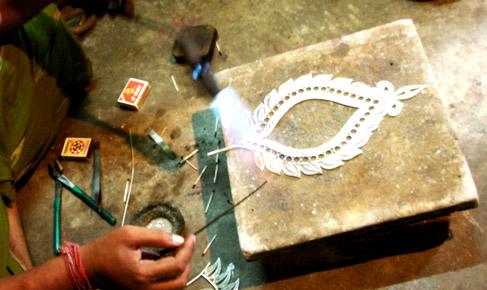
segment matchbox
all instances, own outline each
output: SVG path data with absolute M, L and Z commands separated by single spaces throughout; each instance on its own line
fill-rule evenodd
M 87 159 L 92 141 L 92 138 L 69 137 L 68 136 L 65 140 L 63 148 L 61 153 L 61 157 L 65 159 Z
M 140 109 L 145 99 L 149 93 L 151 88 L 150 84 L 146 81 L 133 78 L 129 78 L 129 79 L 123 90 L 120 95 L 117 102 L 122 106 L 137 110 Z

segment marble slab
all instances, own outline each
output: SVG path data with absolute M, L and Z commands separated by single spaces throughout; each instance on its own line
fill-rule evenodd
M 246 259 L 255 259 L 277 251 L 309 242 L 332 238 L 341 235 L 399 223 L 416 221 L 477 206 L 478 196 L 471 174 L 448 121 L 420 39 L 411 20 L 400 20 L 395 22 L 288 52 L 219 72 L 216 77 L 221 85 L 233 87 L 240 96 L 240 100 L 226 100 L 225 111 L 234 117 L 241 115 L 237 108 L 243 107 L 252 112 L 268 93 L 290 78 L 294 79 L 305 74 L 331 73 L 336 77 L 345 77 L 373 86 L 380 80 L 388 80 L 398 87 L 413 84 L 425 84 L 428 88 L 417 96 L 404 102 L 404 109 L 397 118 L 386 116 L 367 144 L 362 149 L 363 153 L 336 169 L 325 171 L 322 175 L 306 176 L 296 178 L 258 170 L 252 152 L 238 149 L 226 152 L 233 198 L 237 203 L 264 180 L 269 181 L 257 194 L 238 207 L 235 212 L 241 249 Z M 313 100 L 304 102 L 292 108 L 281 120 L 271 135 L 273 139 L 286 145 L 301 148 L 316 146 L 333 137 L 356 109 L 330 102 Z M 226 123 L 222 121 L 226 145 L 235 143 L 236 122 Z

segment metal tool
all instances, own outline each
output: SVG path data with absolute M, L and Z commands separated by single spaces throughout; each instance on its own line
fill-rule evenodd
M 149 137 L 159 146 L 166 155 L 173 159 L 177 157 L 177 156 L 171 149 L 163 139 L 160 135 L 159 135 L 153 130 L 152 129 L 149 133 Z
M 207 223 L 203 226 L 194 232 L 193 234 L 196 235 L 198 234 L 222 217 L 235 208 L 254 194 L 262 188 L 267 182 L 267 180 L 266 180 L 251 192 L 239 201 L 237 202 L 233 205 L 225 210 Z
M 150 204 L 137 213 L 135 215 L 132 219 L 130 224 L 138 226 L 146 227 L 150 229 L 158 229 L 173 234 L 181 235 L 185 227 L 185 221 L 182 214 L 178 208 L 170 204 L 163 202 L 156 202 Z M 163 256 L 173 253 L 176 249 L 171 248 L 167 249 L 154 247 L 141 247 L 143 258 L 153 259 L 157 259 Z
M 58 255 L 60 254 L 61 240 L 61 219 L 62 197 L 62 186 L 61 181 L 55 180 L 55 192 L 53 204 L 54 211 L 53 230 L 53 244 L 54 248 L 53 249 L 55 254 Z M 58 171 L 61 172 L 63 171 L 62 167 L 57 160 L 55 165 Z
M 104 219 L 111 225 L 116 225 L 116 218 L 112 216 L 110 212 L 103 208 L 91 197 L 87 194 L 80 188 L 73 183 L 65 176 L 54 166 L 50 163 L 48 166 L 49 173 L 52 178 L 62 183 L 62 185 L 71 191 L 74 195 L 80 199 L 93 210 Z
M 101 197 L 102 199 L 101 190 L 101 180 L 100 175 L 101 177 L 100 155 L 100 143 L 98 142 L 94 142 L 93 147 L 93 166 L 92 187 L 92 195 L 94 200 L 99 204 L 101 204 Z

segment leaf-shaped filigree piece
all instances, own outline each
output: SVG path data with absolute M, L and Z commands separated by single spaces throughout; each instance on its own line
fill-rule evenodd
M 280 174 L 282 170 L 283 166 L 283 162 L 280 160 L 273 157 L 272 155 L 268 154 L 264 154 L 263 156 L 265 168 L 269 169 L 268 170 L 277 174 Z
M 342 160 L 336 156 L 330 156 L 321 161 L 320 162 L 320 166 L 324 169 L 329 170 L 334 169 L 344 164 Z
M 404 100 L 409 99 L 415 96 L 423 90 L 427 86 L 423 85 L 409 85 L 400 88 L 394 92 L 396 99 L 400 100 Z
M 262 153 L 258 152 L 254 152 L 254 154 L 255 162 L 257 166 L 260 170 L 264 170 L 266 166 L 264 162 L 264 158 Z
M 356 147 L 349 147 L 351 148 L 347 148 L 347 150 L 344 150 L 340 152 L 340 159 L 343 160 L 349 160 L 353 158 L 362 153 L 362 150 Z
M 284 162 L 283 172 L 288 175 L 291 176 L 299 177 L 301 176 L 301 172 L 297 165 L 298 164 L 296 164 L 292 162 Z
M 303 164 L 302 164 L 300 168 L 303 174 L 309 175 L 320 174 L 322 173 L 322 170 L 319 164 L 319 162 L 311 162 Z
M 214 264 L 208 263 L 203 270 L 186 284 L 186 286 L 189 286 L 199 279 L 202 278 L 206 280 L 212 286 L 214 290 L 239 290 L 239 279 L 232 282 L 230 281 L 235 267 L 231 262 L 228 266 L 225 271 L 222 271 L 220 258 L 218 258 Z
M 261 170 L 265 168 L 274 173 L 279 174 L 283 173 L 290 176 L 299 177 L 303 174 L 310 175 L 322 173 L 322 169 L 329 170 L 342 166 L 345 160 L 349 160 L 362 153 L 361 147 L 365 145 L 386 115 L 397 116 L 403 108 L 402 100 L 411 99 L 427 87 L 423 85 L 408 85 L 395 90 L 394 85 L 388 81 L 379 81 L 374 88 L 360 82 L 354 82 L 348 78 L 334 78 L 329 74 L 322 74 L 314 76 L 307 74 L 295 80 L 290 79 L 269 93 L 253 112 L 250 122 L 253 126 L 247 134 L 248 138 L 238 145 L 229 146 L 229 149 L 238 148 L 248 149 L 254 152 L 256 164 Z M 292 148 L 267 139 L 281 118 L 294 106 L 308 100 L 320 100 L 333 102 L 357 109 L 354 113 L 333 138 L 319 146 L 305 149 Z

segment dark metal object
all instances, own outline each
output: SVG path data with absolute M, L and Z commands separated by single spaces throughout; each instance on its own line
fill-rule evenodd
M 215 48 L 216 41 L 218 37 L 217 29 L 211 25 L 199 25 L 185 28 L 178 36 L 173 46 L 172 53 L 178 63 L 188 63 L 193 64 L 187 54 L 184 48 L 183 39 L 187 38 L 192 40 L 194 44 L 194 50 L 196 54 L 200 59 L 200 61 L 206 61 L 210 62 L 212 58 Z
M 101 204 L 102 195 L 101 194 L 101 176 L 100 155 L 100 143 L 98 142 L 94 142 L 93 147 L 93 166 L 92 187 L 92 195 L 94 200 L 99 204 Z
M 153 130 L 151 130 L 149 134 L 149 138 L 156 143 L 166 156 L 167 156 L 172 159 L 174 159 L 178 156 L 175 153 L 163 139 L 160 135 L 159 135 Z
M 243 202 L 262 188 L 267 182 L 268 181 L 264 181 L 264 182 L 246 196 L 232 206 L 230 207 L 214 218 L 209 222 L 205 225 L 196 231 L 194 233 L 195 236 L 212 224 L 232 210 Z
M 210 59 L 201 56 L 200 47 L 196 39 L 192 35 L 188 34 L 180 34 L 176 41 L 181 48 L 184 53 L 185 60 L 195 69 L 198 65 L 204 66 L 208 66 L 205 72 L 201 74 L 200 78 L 207 89 L 212 96 L 217 95 L 220 90 L 217 84 L 209 66 Z M 216 43 L 216 36 L 215 41 Z
M 166 203 L 154 203 L 147 206 L 137 213 L 132 220 L 131 224 L 144 227 L 155 228 L 174 234 L 181 235 L 185 227 L 185 223 L 184 218 L 178 208 Z M 175 252 L 178 249 L 171 248 L 167 249 L 150 247 L 143 247 L 142 250 L 143 258 L 152 259 L 157 259 L 163 256 L 169 255 Z M 151 226 L 151 224 L 158 223 L 157 220 L 167 221 L 170 225 L 170 229 L 158 226 Z
M 50 163 L 48 166 L 49 173 L 53 179 L 58 180 L 77 197 L 80 199 L 93 210 L 104 219 L 111 225 L 116 225 L 116 218 L 107 210 L 101 207 L 92 197 L 87 194 L 80 188 L 74 184 L 65 176 L 60 172 Z
M 149 225 L 153 220 L 160 218 L 167 220 L 171 224 L 171 228 L 170 233 L 181 234 L 184 229 L 185 225 L 184 217 L 179 210 L 175 207 L 169 204 L 165 203 L 154 203 L 145 207 L 133 217 L 131 224 L 145 227 Z
M 62 186 L 61 181 L 55 180 L 55 194 L 53 204 L 54 211 L 53 222 L 53 239 L 54 253 L 59 256 L 61 244 L 61 219 L 62 197 Z M 62 168 L 57 160 L 55 165 L 58 171 L 62 173 Z

